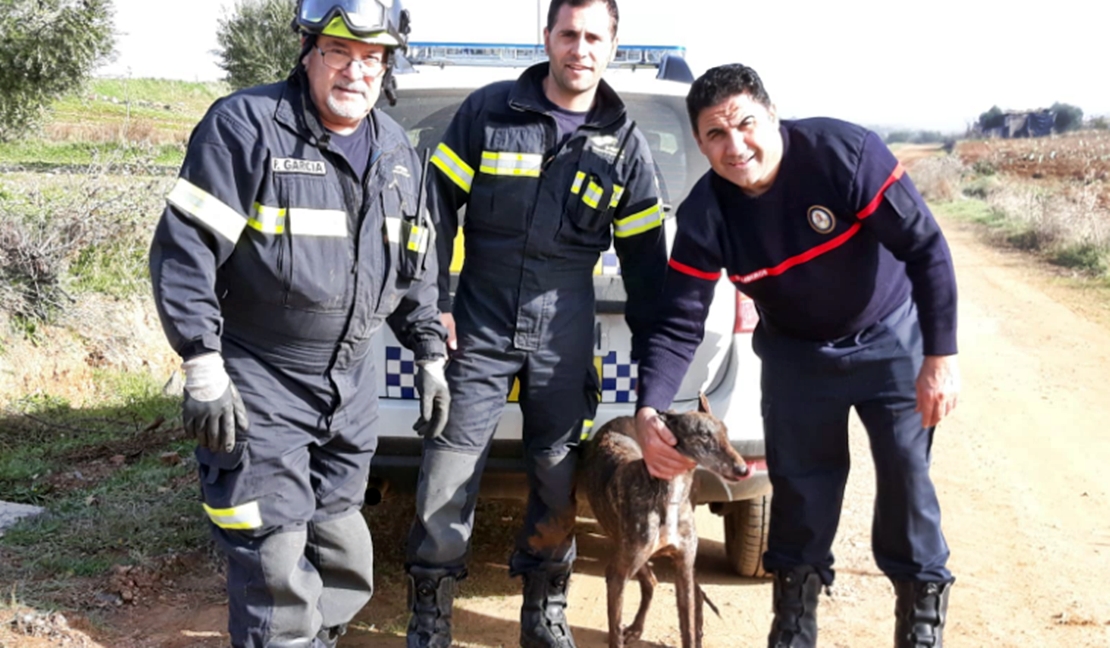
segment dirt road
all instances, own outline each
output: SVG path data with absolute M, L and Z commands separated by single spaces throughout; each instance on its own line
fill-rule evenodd
M 1067 646 L 1071 648 L 1110 648 L 1110 337 L 1106 311 L 1092 310 L 1080 293 L 1055 283 L 1048 272 L 1023 257 L 984 246 L 969 228 L 943 221 L 956 261 L 960 284 L 960 346 L 964 385 L 958 412 L 937 431 L 934 470 L 944 513 L 944 527 L 952 550 L 951 567 L 959 580 L 952 592 L 946 646 L 954 648 Z M 838 577 L 831 597 L 823 597 L 819 611 L 822 647 L 851 648 L 892 645 L 892 590 L 870 557 L 869 530 L 874 478 L 863 430 L 855 423 L 852 442 L 854 463 L 836 547 Z M 490 504 L 480 508 L 472 576 L 463 583 L 457 604 L 456 637 L 462 646 L 516 646 L 519 584 L 508 579 L 503 565 L 518 511 L 515 505 Z M 97 629 L 81 624 L 97 645 L 117 647 L 222 646 L 226 619 L 218 581 L 192 588 L 190 597 L 167 597 L 162 604 L 122 612 Z M 706 647 L 763 645 L 769 621 L 770 584 L 731 576 L 725 566 L 721 522 L 704 508 L 698 521 L 703 539 L 698 564 L 701 582 L 723 615 L 706 619 Z M 400 547 L 411 510 L 411 499 L 396 497 L 368 513 L 377 546 L 378 593 L 341 645 L 348 647 L 402 646 L 406 618 Z M 580 646 L 604 646 L 606 626 L 603 568 L 609 545 L 586 517 L 580 523 L 580 558 L 571 587 L 570 619 Z M 670 568 L 664 560 L 657 570 L 662 581 L 643 641 L 644 646 L 679 645 Z M 632 589 L 626 599 L 630 616 L 638 598 Z M 20 646 L 52 645 L 28 640 Z

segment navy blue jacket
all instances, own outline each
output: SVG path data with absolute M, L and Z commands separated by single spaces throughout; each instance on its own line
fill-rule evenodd
M 917 306 L 926 355 L 956 354 L 956 284 L 951 256 L 939 227 L 902 166 L 874 132 L 843 121 L 819 118 L 780 123 L 785 152 L 772 188 L 757 197 L 747 196 L 736 186 L 711 171 L 701 178 L 677 212 L 677 231 L 664 288 L 661 313 L 638 371 L 641 381 L 640 404 L 662 410 L 670 405 L 704 332 L 704 322 L 722 269 L 739 290 L 754 299 L 764 325 L 777 333 L 805 340 L 830 341 L 852 335 L 880 321 L 912 295 Z
M 495 83 L 473 92 L 460 107 L 430 161 L 438 171 L 429 173 L 429 200 L 439 228 L 440 310 L 450 312 L 449 274 L 460 207 L 467 207 L 463 227 L 466 259 L 461 281 L 469 281 L 474 289 L 497 286 L 514 291 L 519 310 L 508 319 L 516 323 L 515 337 L 526 347 L 536 339 L 545 317 L 535 310 L 548 290 L 588 284 L 600 254 L 612 244 L 620 260 L 623 282 L 627 293 L 626 318 L 633 335 L 633 356 L 645 342 L 654 303 L 667 266 L 661 204 L 648 142 L 626 113 L 625 106 L 613 90 L 602 80 L 587 121 L 559 148 L 557 124 L 542 93 L 542 79 L 548 75 L 548 62 L 527 69 L 517 80 Z
M 370 357 L 372 335 L 387 319 L 401 342 L 413 350 L 418 359 L 445 355 L 445 330 L 439 320 L 435 279 L 438 273 L 429 217 L 416 204 L 421 178 L 420 161 L 401 126 L 376 109 L 370 116 L 377 146 L 364 179 L 358 178 L 321 125 L 308 95 L 305 75 L 300 70 L 286 81 L 237 92 L 216 102 L 192 133 L 186 157 L 152 241 L 150 263 L 155 302 L 170 344 L 183 358 L 220 350 L 226 338 L 273 364 L 279 358 L 297 368 L 326 366 L 333 371 L 362 370 Z

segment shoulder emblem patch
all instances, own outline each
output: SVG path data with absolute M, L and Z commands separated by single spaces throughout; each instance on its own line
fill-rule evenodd
M 808 213 L 808 221 L 811 227 L 820 234 L 828 234 L 834 230 L 836 222 L 835 217 L 829 209 L 822 206 L 816 205 L 809 208 Z
M 296 173 L 314 175 L 326 175 L 326 166 L 324 162 L 320 160 L 310 160 L 290 158 L 272 158 L 271 167 L 273 173 Z

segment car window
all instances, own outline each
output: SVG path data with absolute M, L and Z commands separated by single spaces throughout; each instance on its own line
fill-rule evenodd
M 686 118 L 684 102 L 681 97 L 661 96 L 633 93 L 621 93 L 629 114 L 646 137 L 658 169 L 663 200 L 670 207 L 676 207 L 687 194 L 697 180 L 708 168 L 694 141 Z M 423 155 L 424 149 L 435 149 L 459 106 L 470 91 L 463 89 L 442 89 L 438 90 L 412 90 L 400 92 L 396 107 L 381 106 L 385 112 L 401 124 L 408 134 L 410 141 L 419 154 Z

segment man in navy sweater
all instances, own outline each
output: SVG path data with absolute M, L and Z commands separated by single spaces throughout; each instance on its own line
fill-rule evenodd
M 656 415 L 669 406 L 704 334 L 704 322 L 722 269 L 736 286 L 755 301 L 761 316 L 752 345 L 763 361 L 762 408 L 769 471 L 774 493 L 765 569 L 774 575 L 774 616 L 769 648 L 810 648 L 817 644 L 816 606 L 820 588 L 833 582 L 833 544 L 849 468 L 848 415 L 853 406 L 869 434 L 877 476 L 872 545 L 877 564 L 893 582 L 896 594 L 895 648 L 940 647 L 952 577 L 946 566 L 949 551 L 941 531 L 938 499 L 928 473 L 934 428 L 955 406 L 959 389 L 956 336 L 956 284 L 950 252 L 938 226 L 906 172 L 877 135 L 861 127 L 833 119 L 780 120 L 755 70 L 730 64 L 709 70 L 692 85 L 686 102 L 695 137 L 712 166 L 681 205 L 659 319 L 639 368 L 640 388 L 635 427 L 651 474 L 668 479 L 692 466 L 672 448 L 675 441 Z

